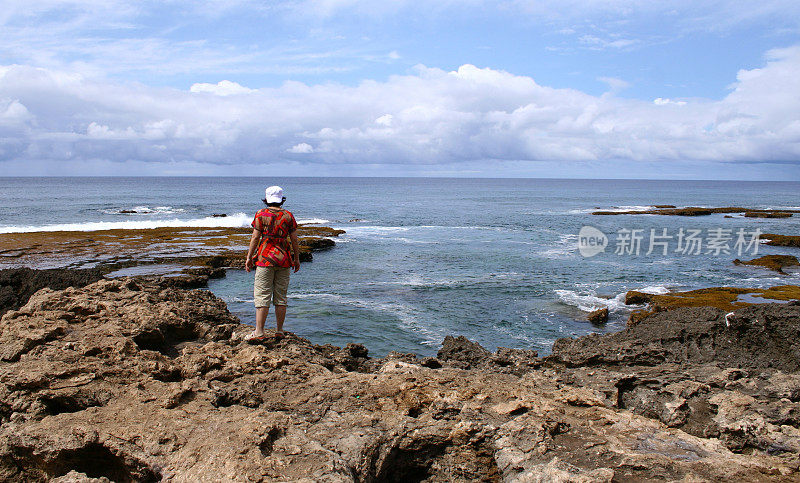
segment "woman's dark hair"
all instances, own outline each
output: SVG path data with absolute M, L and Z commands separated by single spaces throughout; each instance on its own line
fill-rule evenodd
M 264 199 L 262 199 L 262 201 L 266 206 L 271 207 L 281 207 L 284 202 L 286 201 L 286 197 L 282 197 L 282 201 L 279 203 L 271 203 L 267 202 L 266 198 Z

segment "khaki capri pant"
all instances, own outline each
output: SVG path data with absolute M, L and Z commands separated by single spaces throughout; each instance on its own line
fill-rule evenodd
M 254 294 L 254 301 L 255 307 L 269 307 L 271 302 L 277 306 L 287 306 L 287 293 L 290 277 L 290 268 L 269 266 L 267 267 L 257 266 L 255 271 Z

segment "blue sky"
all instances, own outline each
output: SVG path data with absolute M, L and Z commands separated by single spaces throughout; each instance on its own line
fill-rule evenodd
M 800 1 L 733 2 L 555 1 L 425 1 L 301 0 L 285 2 L 148 2 L 44 0 L 36 3 L 4 1 L 0 14 L 0 169 L 14 175 L 68 174 L 238 174 L 244 170 L 289 175 L 525 176 L 774 179 L 800 178 Z

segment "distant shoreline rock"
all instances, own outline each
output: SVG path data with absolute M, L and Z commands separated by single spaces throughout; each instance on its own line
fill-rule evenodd
M 795 247 L 800 248 L 800 236 L 785 235 L 773 234 L 761 234 L 760 237 L 762 239 L 767 240 L 766 245 L 774 246 Z
M 796 257 L 791 255 L 766 255 L 752 260 L 746 261 L 736 259 L 732 262 L 737 265 L 741 265 L 758 266 L 772 270 L 782 274 L 786 274 L 783 269 L 787 267 L 800 266 L 800 263 Z
M 770 209 L 759 209 L 739 207 L 719 207 L 715 208 L 697 207 L 677 207 L 673 205 L 652 205 L 654 209 L 630 210 L 615 211 L 607 210 L 601 210 L 592 212 L 593 215 L 640 215 L 644 214 L 651 215 L 684 216 L 706 216 L 717 213 L 728 214 L 737 213 L 742 214 L 746 217 L 771 218 L 786 218 L 790 217 L 795 213 L 800 213 L 800 210 L 782 209 L 778 210 Z

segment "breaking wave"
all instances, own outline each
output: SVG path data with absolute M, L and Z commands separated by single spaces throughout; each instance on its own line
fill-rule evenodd
M 137 230 L 167 227 L 232 228 L 247 227 L 251 224 L 253 216 L 241 212 L 222 217 L 215 217 L 211 216 L 191 219 L 141 219 L 121 221 L 103 221 L 41 225 L 8 226 L 0 227 L 0 234 L 12 233 L 74 231 L 127 230 L 125 229 Z M 317 218 L 297 219 L 298 224 L 318 224 L 327 223 L 328 220 Z
M 127 229 L 136 230 L 166 227 L 190 227 L 213 228 L 222 228 L 245 227 L 250 225 L 252 217 L 244 213 L 237 213 L 226 217 L 209 217 L 190 219 L 138 220 L 116 221 L 106 221 L 24 226 L 10 226 L 0 227 L 0 233 L 52 232 L 57 231 L 93 231 L 119 229 L 123 230 Z
M 635 307 L 624 303 L 627 292 L 620 293 L 613 297 L 605 297 L 599 296 L 593 291 L 555 290 L 555 293 L 561 303 L 569 306 L 576 307 L 580 310 L 586 312 L 590 312 L 607 306 L 610 312 L 617 312 L 631 309 Z M 670 291 L 666 286 L 648 286 L 636 290 L 640 292 L 655 294 L 664 294 Z

